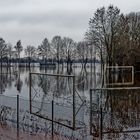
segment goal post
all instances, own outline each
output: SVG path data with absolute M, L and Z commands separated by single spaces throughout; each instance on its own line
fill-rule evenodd
M 126 85 L 124 86 L 129 85 L 133 85 L 134 83 L 134 66 L 108 66 L 105 68 L 104 75 L 105 85 L 119 86 L 123 85 L 121 86 Z

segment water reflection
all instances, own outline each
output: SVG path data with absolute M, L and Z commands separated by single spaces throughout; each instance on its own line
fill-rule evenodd
M 57 69 L 50 69 L 35 67 L 31 67 L 30 70 L 27 66 L 27 68 L 21 67 L 17 68 L 13 67 L 3 67 L 1 72 L 0 73 L 0 87 L 1 93 L 3 93 L 4 95 L 5 89 L 9 89 L 14 87 L 15 86 L 20 93 L 21 91 L 21 94 L 27 92 L 22 90 L 27 90 L 23 87 L 28 87 L 29 85 L 29 72 L 35 72 L 48 73 L 57 74 L 61 74 L 70 75 L 68 74 L 75 75 L 76 77 L 76 87 L 80 92 L 84 91 L 88 91 L 89 89 L 93 87 L 94 83 L 94 78 L 93 73 L 90 68 L 86 68 L 88 69 L 77 67 L 78 68 L 73 68 L 72 71 L 67 71 L 66 68 L 60 68 L 58 72 Z M 65 88 L 67 83 L 70 82 L 69 79 L 66 82 L 65 80 L 60 78 L 58 76 L 56 80 L 58 84 L 59 82 L 58 88 L 61 87 Z M 97 78 L 97 83 L 99 86 L 100 82 L 100 75 L 98 75 Z M 34 78 L 32 81 L 33 83 L 36 82 Z M 8 94 L 11 95 L 10 91 L 6 91 L 10 93 L 6 93 Z M 12 85 L 14 82 L 14 86 Z M 17 92 L 15 91 L 14 91 L 15 93 Z M 65 92 L 64 94 L 66 94 Z M 24 94 L 23 95 L 24 97 Z
M 97 137 L 101 135 L 106 139 L 124 139 L 129 137 L 131 139 L 140 139 L 140 133 L 139 135 L 140 129 L 140 110 L 139 93 L 140 89 L 134 88 L 123 89 L 119 89 L 115 88 L 117 89 L 104 89 L 103 91 L 99 90 L 93 91 L 95 92 L 92 99 L 92 108 L 94 108 L 92 111 L 92 115 L 91 130 L 93 135 Z M 99 98 L 96 101 L 95 98 Z M 101 97 L 101 93 L 102 95 L 102 100 Z M 102 111 L 101 109 L 100 107 L 102 107 Z
M 20 96 L 25 98 L 23 99 L 28 99 L 29 95 L 28 91 L 29 85 L 29 71 L 34 72 L 39 72 L 57 74 L 64 74 L 69 75 L 67 74 L 72 74 L 76 76 L 76 90 L 81 94 L 84 96 L 84 94 L 88 94 L 88 86 L 89 88 L 88 83 L 91 83 L 87 80 L 93 80 L 92 78 L 88 79 L 89 76 L 90 78 L 90 69 L 84 70 L 86 69 L 82 69 L 79 67 L 73 69 L 68 72 L 66 68 L 59 68 L 59 72 L 56 68 L 56 70 L 52 69 L 41 69 L 37 67 L 34 67 L 29 70 L 28 68 L 19 67 L 15 67 L 7 68 L 3 67 L 3 70 L 1 74 L 1 79 L 5 82 L 1 82 L 1 86 L 5 87 L 2 93 L 3 95 L 14 96 L 18 93 L 20 92 Z M 37 77 L 33 76 L 32 79 L 32 85 L 36 87 L 45 94 L 43 94 L 37 97 L 41 99 L 40 110 L 37 110 L 41 112 L 43 107 L 43 101 L 44 103 L 46 99 L 46 95 L 50 96 L 53 91 L 53 96 L 59 104 L 61 99 L 61 104 L 67 104 L 67 105 L 71 103 L 71 95 L 73 87 L 72 86 L 72 80 L 70 77 L 66 78 L 63 78 L 58 76 L 54 78 L 49 77 L 46 77 L 43 75 Z M 14 114 L 14 117 L 10 118 L 11 121 L 15 120 L 16 116 L 15 117 L 16 113 L 14 110 L 14 113 L 10 113 L 16 105 L 16 100 L 6 97 L 2 96 L 4 97 L 1 97 L 1 104 L 10 106 L 11 108 L 12 106 L 11 111 L 8 111 L 13 117 Z M 84 132 L 83 134 L 83 129 L 79 131 L 80 132 L 74 134 L 74 132 L 68 129 L 67 129 L 60 126 L 57 128 L 62 130 L 58 131 L 55 131 L 58 133 L 63 132 L 63 135 L 68 135 L 72 134 L 73 136 L 71 137 L 80 137 L 84 134 L 84 138 L 88 133 L 85 127 Z M 28 110 L 28 106 L 26 106 L 30 103 L 24 103 L 23 101 L 19 101 L 21 102 L 21 110 Z M 67 114 L 66 112 L 67 116 L 66 118 L 70 118 L 71 114 L 71 112 L 68 107 L 67 109 L 66 107 Z M 79 114 L 82 120 L 80 124 L 84 124 L 84 114 Z M 7 114 L 7 113 L 6 109 L 2 109 L 1 114 L 3 116 L 2 114 Z M 24 122 L 21 123 L 29 124 L 29 120 L 28 121 L 24 121 L 24 116 L 21 117 Z M 29 128 L 28 126 L 26 129 L 26 124 L 24 128 L 27 132 Z M 61 113 L 61 118 L 66 115 L 63 113 Z M 3 115 L 5 116 L 5 120 L 7 120 L 7 115 Z M 83 89 L 84 83 L 87 85 L 84 87 L 84 92 Z M 83 113 L 84 113 L 85 109 L 82 109 Z M 9 81 L 11 86 L 8 86 Z M 47 79 L 45 78 L 49 79 L 44 81 L 43 79 Z M 64 133 L 67 131 L 69 133 Z M 27 112 L 28 116 L 30 115 Z M 23 114 L 22 112 L 19 114 Z M 85 114 L 89 115 L 89 113 Z M 33 119 L 30 120 L 31 122 Z M 29 118 L 31 117 L 26 117 Z
M 92 108 L 93 110 L 92 119 L 92 128 L 94 137 L 98 139 L 100 135 L 100 118 L 102 112 L 103 138 L 104 139 L 140 139 L 139 132 L 130 132 L 135 130 L 139 131 L 140 121 L 140 109 L 139 90 L 131 90 L 127 91 L 104 91 L 104 94 L 102 96 L 102 104 L 103 110 L 101 111 L 99 107 L 100 103 L 100 91 L 97 96 L 94 92 Z M 86 99 L 86 104 L 84 107 L 82 117 L 83 122 L 79 122 L 86 126 L 81 131 L 75 132 L 75 135 L 88 135 L 83 139 L 88 139 L 89 133 L 89 128 L 85 128 L 90 126 L 89 117 L 90 111 L 89 106 L 90 102 L 89 91 L 90 88 L 94 88 L 96 81 L 96 88 L 99 87 L 101 83 L 100 66 L 96 66 L 96 76 L 92 67 L 88 67 L 86 68 L 82 68 L 78 65 L 68 70 L 64 67 L 60 67 L 58 71 L 58 69 L 50 69 L 35 67 L 28 68 L 20 67 L 19 68 L 13 67 L 9 68 L 3 67 L 0 72 L 0 93 L 4 95 L 12 96 L 18 93 L 27 100 L 29 96 L 29 90 L 28 92 L 29 84 L 29 72 L 37 72 L 55 74 L 62 74 L 69 75 L 71 74 L 76 76 L 76 89 L 80 95 Z M 71 95 L 73 87 L 72 86 L 72 78 L 65 78 L 57 76 L 55 77 L 49 77 L 45 75 L 41 75 L 37 76 L 32 76 L 32 86 L 37 87 L 39 92 L 41 92 L 44 94 L 38 94 L 37 98 L 42 102 L 39 106 L 40 110 L 37 111 L 41 112 L 43 108 L 43 102 L 45 103 L 48 97 L 48 96 L 52 96 L 48 100 L 55 98 L 57 102 L 65 104 L 65 102 L 68 106 L 70 100 L 68 100 Z M 26 124 L 23 129 L 26 131 L 31 128 L 28 126 L 29 122 L 28 119 L 38 127 L 32 127 L 35 128 L 29 131 L 38 132 L 42 130 L 37 129 L 41 126 L 35 123 L 39 122 L 39 118 L 29 117 L 29 113 L 25 112 L 23 116 L 23 120 Z M 0 118 L 3 122 L 4 118 L 3 111 L 7 113 L 4 108 L 1 109 L 1 114 L 3 117 Z M 60 125 L 58 129 L 66 129 L 62 131 L 64 134 L 67 128 L 60 128 Z M 50 130 L 49 126 L 46 126 L 46 129 Z M 15 112 L 10 114 L 17 114 Z M 9 115 L 5 115 L 6 118 Z M 16 117 L 13 115 L 13 119 Z M 65 97 L 68 101 L 66 102 Z
M 107 107 L 108 108 L 110 107 L 111 120 L 110 121 L 112 124 L 115 119 L 114 119 L 115 117 L 117 121 L 118 119 L 118 127 L 119 131 L 128 131 L 126 130 L 131 128 L 129 127 L 136 127 L 140 125 L 140 118 L 139 114 L 140 112 L 139 89 L 128 89 L 130 90 L 125 90 L 113 91 L 113 94 L 109 93 L 108 93 L 109 95 Z M 108 112 L 109 114 L 109 110 L 105 110 Z

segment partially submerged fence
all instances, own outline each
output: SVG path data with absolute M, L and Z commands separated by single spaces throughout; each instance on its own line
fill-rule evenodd
M 83 106 L 85 102 L 83 98 L 78 93 L 75 88 L 75 76 L 70 75 L 52 74 L 31 73 L 30 73 L 30 110 L 31 114 L 33 114 L 37 116 L 56 123 L 67 127 L 71 129 L 76 129 L 81 128 L 84 121 L 84 108 Z M 53 105 L 52 103 L 53 100 Z
M 134 133 L 139 133 L 140 131 L 140 95 L 140 87 L 122 87 L 118 88 L 109 88 L 91 89 L 90 92 L 90 131 L 92 135 L 102 138 L 108 135 L 115 134 L 118 136 L 120 135 L 124 135 L 127 133 L 130 137 L 135 136 Z M 108 139 L 110 138 L 105 137 Z
M 84 110 L 85 112 L 84 103 L 85 103 L 84 98 L 79 95 L 75 88 L 75 77 L 73 76 L 42 74 L 31 73 L 29 81 L 30 81 L 30 91 L 32 99 L 28 97 L 25 98 L 26 95 L 29 95 L 27 90 L 25 94 L 23 93 L 24 97 L 19 93 L 21 86 L 19 77 L 18 73 L 10 74 L 7 73 L 3 74 L 2 72 L 0 79 L 1 82 L 0 87 L 1 96 L 0 94 L 0 119 L 1 123 L 7 123 L 11 125 L 15 128 L 33 133 L 45 132 L 49 134 L 52 132 L 52 126 L 51 122 L 55 122 L 54 127 L 54 132 L 61 135 L 69 137 L 73 136 L 74 137 L 80 137 L 86 133 L 82 133 L 83 129 L 76 131 L 78 132 L 73 132 L 73 129 L 77 129 L 83 127 L 84 127 Z M 6 89 L 8 82 L 11 86 L 11 80 L 15 85 L 14 90 L 11 90 L 11 92 L 4 96 Z M 54 102 L 53 106 L 54 112 L 54 120 L 52 120 L 52 99 Z M 17 94 L 19 94 L 19 97 L 17 100 Z M 64 130 L 63 126 L 66 126 Z M 49 119 L 50 121 L 45 121 Z M 10 91 L 9 87 L 8 92 Z M 72 130 L 68 129 L 71 128 Z M 31 115 L 30 113 L 31 110 Z

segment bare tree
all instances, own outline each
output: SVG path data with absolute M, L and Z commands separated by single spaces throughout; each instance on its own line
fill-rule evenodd
M 26 49 L 25 50 L 25 54 L 28 58 L 29 68 L 30 68 L 31 59 L 35 58 L 36 54 L 36 48 L 34 46 L 28 45 Z
M 2 68 L 2 64 L 3 58 L 7 56 L 8 52 L 8 49 L 6 44 L 4 40 L 2 39 L 4 38 L 0 38 L 0 51 L 1 65 L 1 70 Z
M 18 56 L 19 60 L 20 58 L 20 53 L 22 52 L 23 48 L 23 47 L 20 40 L 16 43 L 16 44 L 14 48 L 16 49 Z
M 66 37 L 63 38 L 64 51 L 64 55 L 67 62 L 67 68 L 71 68 L 72 66 L 72 60 L 75 56 L 74 57 L 75 52 L 76 51 L 74 51 L 76 47 L 76 43 L 70 38 Z
M 77 56 L 80 61 L 81 61 L 82 65 L 82 67 L 86 67 L 87 62 L 89 58 L 89 46 L 86 41 L 80 41 L 82 42 L 78 42 L 76 47 L 77 55 L 79 56 Z
M 46 64 L 46 61 L 50 55 L 50 44 L 47 38 L 45 38 L 42 42 L 42 44 L 38 46 L 38 53 L 41 57 L 42 55 L 42 58 L 45 62 Z
M 106 63 L 107 61 L 108 65 L 112 65 L 112 61 L 113 61 L 112 57 L 114 46 L 114 39 L 117 32 L 116 24 L 117 24 L 119 17 L 120 10 L 116 7 L 114 7 L 111 5 L 106 9 L 103 7 L 97 10 L 94 14 L 93 18 L 90 19 L 89 24 L 89 29 L 87 33 L 86 34 L 86 38 L 90 44 L 94 45 L 95 46 L 101 51 L 102 48 L 105 48 L 107 54 L 106 57 Z
M 129 22 L 128 24 L 129 28 L 128 32 L 129 36 L 129 48 L 128 46 L 129 50 L 128 48 L 129 52 L 129 60 L 128 60 L 131 65 L 133 64 L 134 66 L 135 61 L 135 57 L 139 57 L 140 49 L 140 13 L 131 13 L 127 15 L 126 14 L 126 18 L 128 18 Z
M 13 48 L 11 43 L 8 43 L 7 45 L 7 49 L 8 55 L 7 53 L 8 57 L 8 61 L 10 67 L 11 65 L 11 61 L 13 53 Z
M 114 55 L 113 57 L 115 62 L 120 65 L 135 65 L 135 58 L 138 57 L 139 57 L 140 49 L 140 16 L 138 13 L 131 13 L 127 15 L 121 14 L 119 20 L 117 24 L 117 35 L 115 37 L 115 42 Z
M 101 64 L 102 82 L 102 87 L 104 84 L 104 78 L 103 74 L 104 70 L 104 65 L 105 63 L 110 66 L 113 65 L 115 65 L 114 58 L 114 51 L 116 44 L 115 46 L 116 41 L 115 40 L 117 33 L 117 25 L 120 15 L 120 11 L 118 8 L 111 5 L 106 9 L 107 8 L 103 7 L 99 9 L 95 12 L 93 17 L 90 19 L 89 24 L 89 28 L 87 32 L 86 33 L 86 38 L 90 45 L 97 48 L 95 49 L 99 52 L 101 61 L 102 62 Z M 110 71 L 109 74 L 109 79 L 111 79 L 110 75 Z
M 60 63 L 61 58 L 62 59 L 64 51 L 63 50 L 63 41 L 60 36 L 54 36 L 51 42 L 52 48 L 55 53 L 56 58 L 58 63 Z

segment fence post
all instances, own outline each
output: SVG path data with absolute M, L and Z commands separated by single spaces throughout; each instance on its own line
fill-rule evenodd
M 93 114 L 92 105 L 92 89 L 90 89 L 90 134 L 92 134 L 92 112 Z
M 53 140 L 54 136 L 54 101 L 52 99 L 52 140 Z
M 32 100 L 31 97 L 32 99 L 31 92 L 32 81 L 31 78 L 31 73 L 29 73 L 29 94 L 30 106 L 30 113 L 32 113 Z
M 73 129 L 75 129 L 75 120 L 76 116 L 75 111 L 75 75 L 73 78 Z
M 17 136 L 19 136 L 19 95 L 17 93 Z
M 103 136 L 103 114 L 102 101 L 102 93 L 103 95 L 102 91 L 103 92 L 101 88 L 100 101 L 100 136 L 101 140 L 102 140 Z
M 102 140 L 103 136 L 102 138 L 103 128 L 103 120 L 102 111 L 102 107 L 100 107 L 100 114 L 101 112 L 100 119 L 100 136 L 101 140 Z

